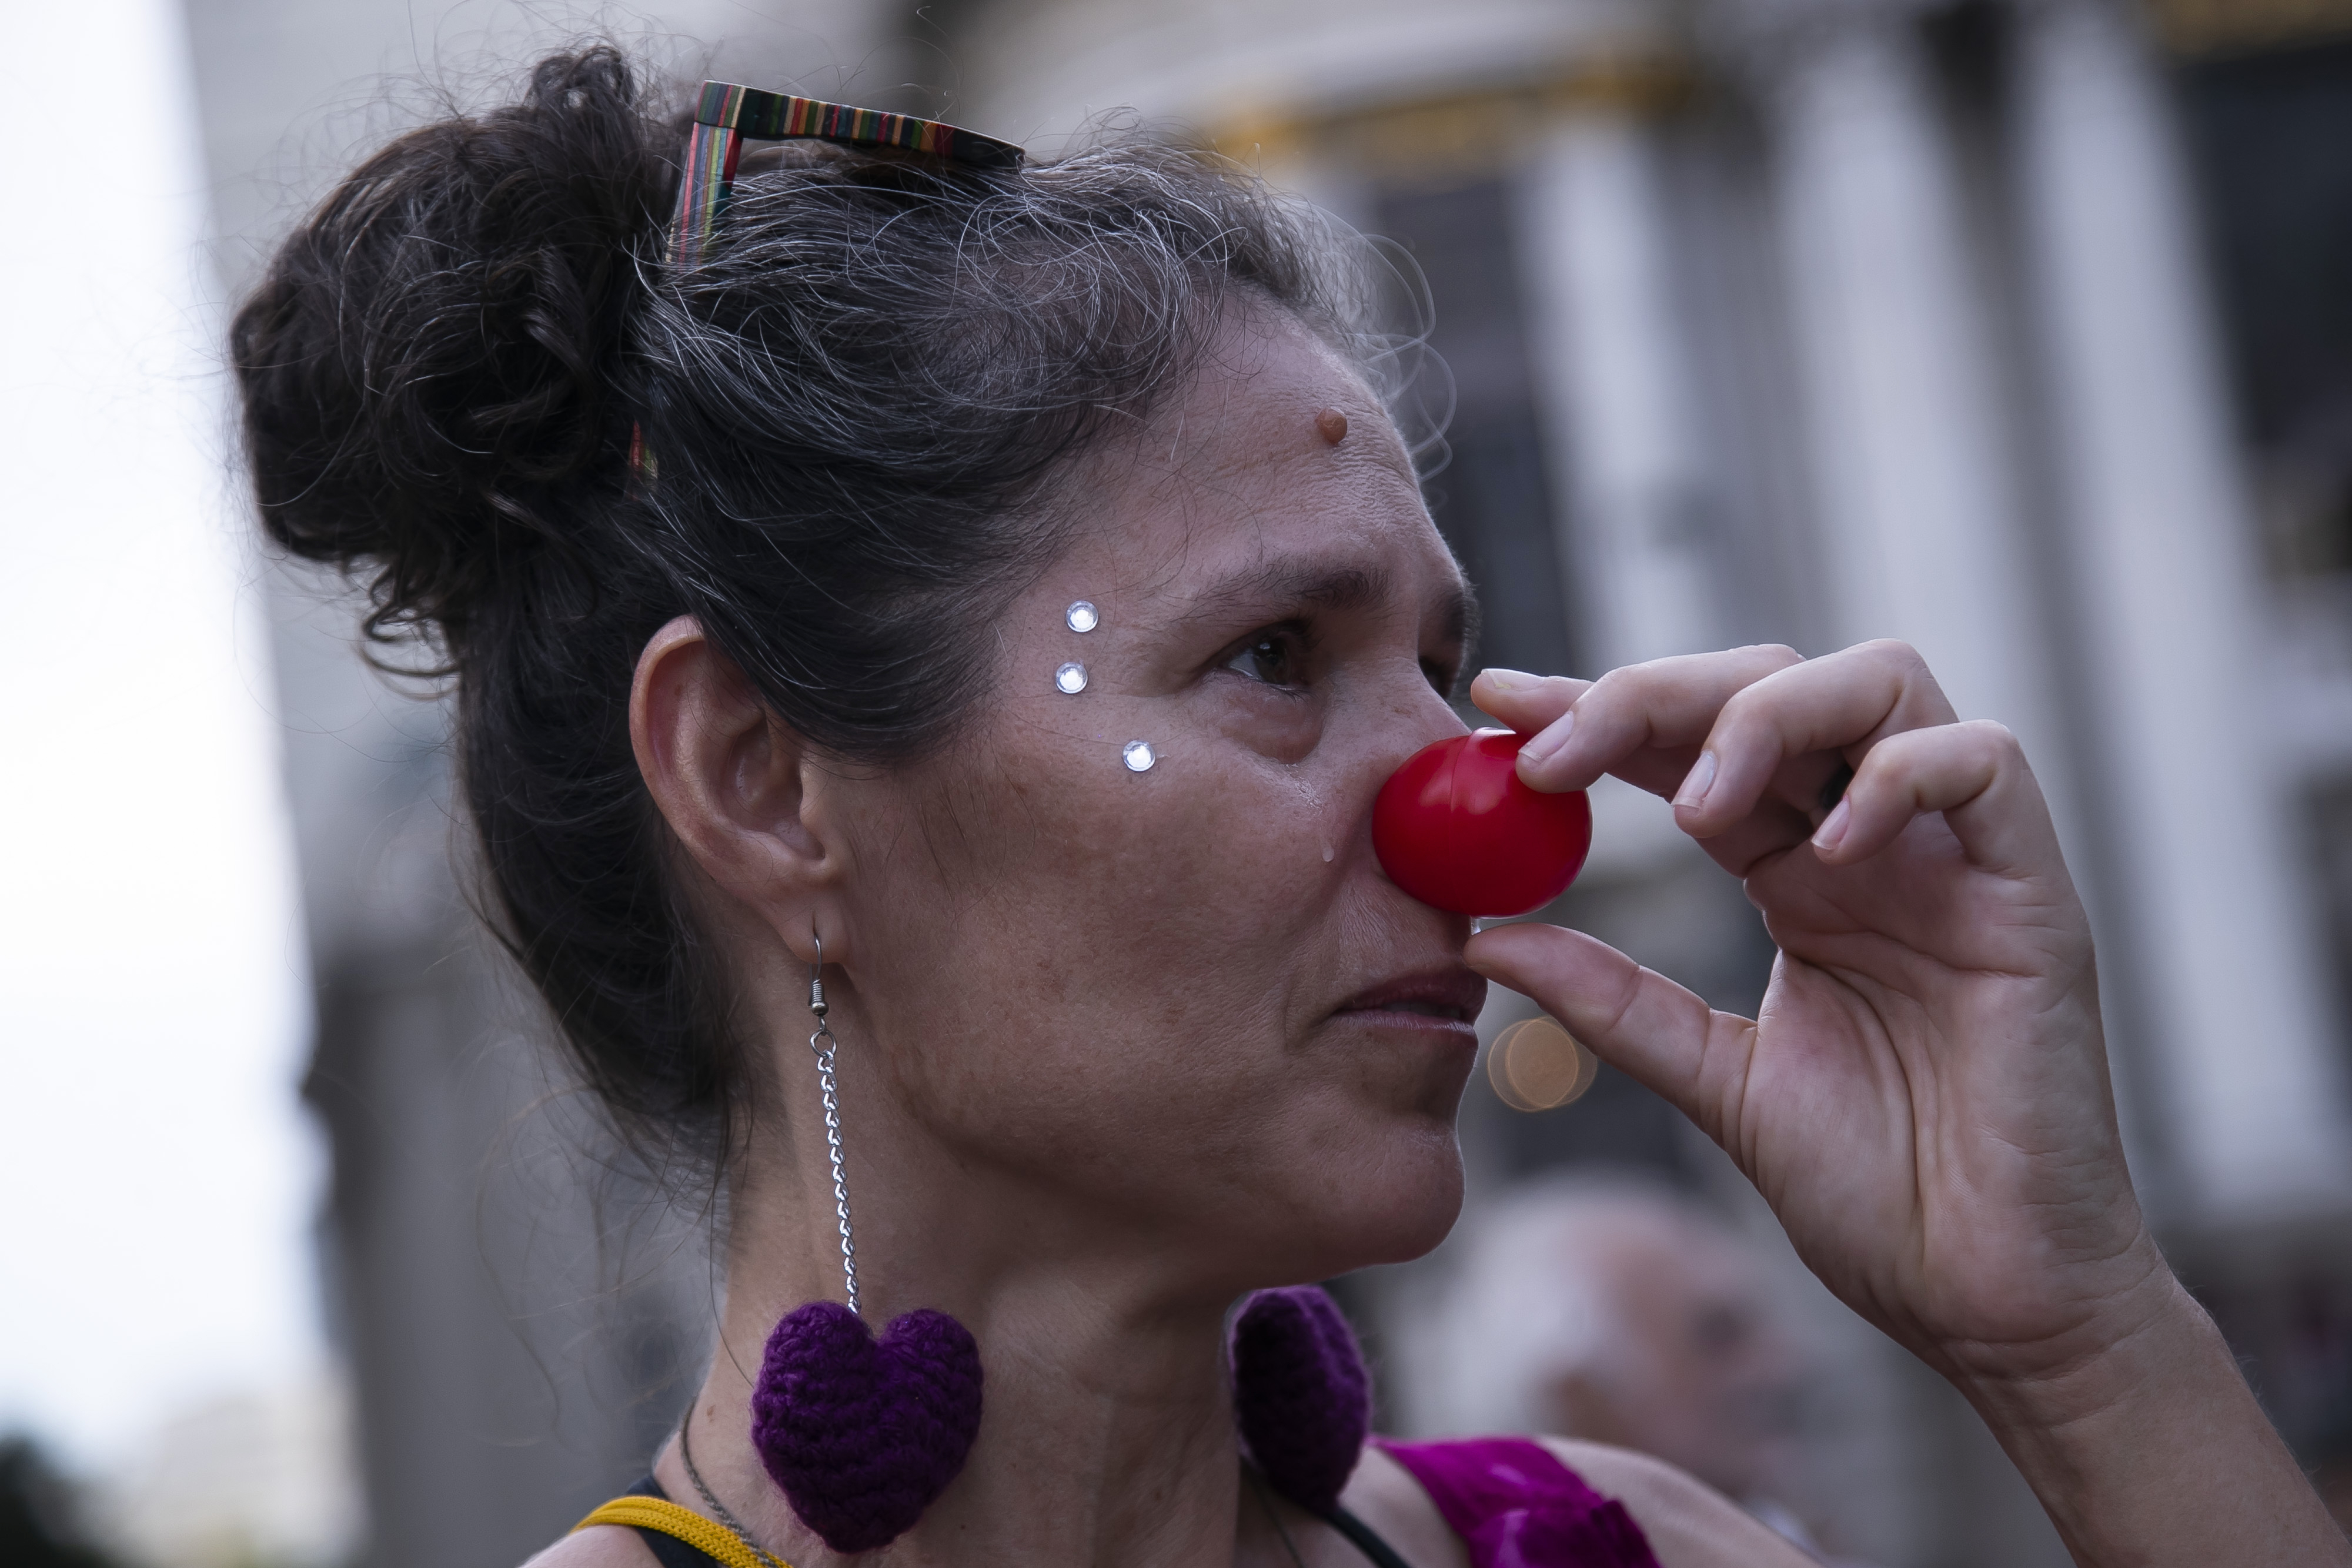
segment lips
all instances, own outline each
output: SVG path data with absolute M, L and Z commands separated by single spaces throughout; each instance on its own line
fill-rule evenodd
M 1382 1013 L 1421 1018 L 1438 1025 L 1455 1024 L 1473 1025 L 1484 1004 L 1487 987 L 1485 979 L 1465 967 L 1452 964 L 1381 982 L 1354 995 L 1335 1010 L 1340 1016 Z

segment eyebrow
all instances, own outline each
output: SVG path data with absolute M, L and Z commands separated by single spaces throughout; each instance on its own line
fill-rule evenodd
M 1200 609 L 1213 612 L 1276 605 L 1302 604 L 1338 612 L 1369 610 L 1388 601 L 1396 591 L 1392 574 L 1384 568 L 1292 559 L 1276 561 L 1234 574 L 1213 586 L 1201 596 Z M 1445 637 L 1468 654 L 1482 617 L 1474 589 L 1458 574 L 1445 586 L 1439 612 Z

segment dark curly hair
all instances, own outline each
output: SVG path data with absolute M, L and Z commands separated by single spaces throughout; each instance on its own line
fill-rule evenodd
M 278 546 L 367 578 L 375 638 L 424 637 L 457 684 L 459 765 L 499 934 L 548 1001 L 579 1071 L 631 1143 L 664 1168 L 724 1169 L 751 1092 L 718 965 L 666 872 L 669 840 L 634 764 L 626 727 L 633 665 L 654 630 L 690 613 L 792 730 L 845 761 L 887 765 L 939 746 L 987 688 L 983 629 L 1074 527 L 1052 505 L 1050 476 L 1119 416 L 1139 413 L 1192 370 L 1225 302 L 1244 292 L 1352 347 L 1368 342 L 1356 271 L 1311 221 L 1225 163 L 1162 147 L 1118 144 L 1012 172 L 800 143 L 745 162 L 727 214 L 698 265 L 667 268 L 660 251 L 685 141 L 681 117 L 660 112 L 622 52 L 598 45 L 539 61 L 520 103 L 413 130 L 362 163 L 286 241 L 234 322 L 231 346 L 262 522 Z M 658 457 L 658 481 L 632 494 L 625 449 L 636 426 Z

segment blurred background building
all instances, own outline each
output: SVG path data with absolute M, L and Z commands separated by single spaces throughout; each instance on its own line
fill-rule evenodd
M 2115 1060 L 2137 1176 L 2169 1250 L 2231 1333 L 2280 1425 L 2313 1465 L 2352 1469 L 2352 0 L 674 0 L 636 23 L 596 16 L 672 67 L 945 116 L 1047 153 L 1113 110 L 1238 158 L 1408 252 L 1426 282 L 1455 410 L 1432 505 L 1488 604 L 1487 663 L 1584 674 L 1664 653 L 1774 639 L 1813 653 L 1876 635 L 1918 644 L 1967 716 L 2002 718 L 2025 738 L 2095 914 Z M 275 647 L 319 1010 L 306 1096 L 332 1137 L 332 1186 L 319 1232 L 334 1336 L 352 1374 L 368 1566 L 511 1564 L 638 1470 L 697 1376 L 713 1281 L 691 1228 L 593 1161 L 577 1113 L 532 1051 L 538 1022 L 472 929 L 451 847 L 442 709 L 360 663 L 350 598 L 290 570 L 275 580 Z M 224 287 L 247 287 L 274 235 L 355 155 L 414 117 L 498 93 L 562 18 L 481 0 L 185 0 Z M 2040 1512 L 1958 1399 L 1785 1268 L 1822 1370 L 1806 1523 L 1831 1551 L 1902 1568 L 2065 1562 Z M 1772 954 L 1752 911 L 1645 797 L 1603 790 L 1593 867 L 1556 912 L 1732 1009 L 1755 1007 Z M 1713 1211 L 1769 1251 L 1778 1231 L 1720 1155 L 1637 1085 L 1604 1069 L 1572 1105 L 1516 1112 L 1478 1078 L 1465 1114 L 1474 1209 L 1556 1167 L 1633 1172 Z M 1401 1366 L 1456 1262 L 1452 1244 L 1428 1261 L 1345 1285 L 1382 1364 Z M 1443 1421 L 1390 1377 L 1384 1417 L 1407 1428 Z

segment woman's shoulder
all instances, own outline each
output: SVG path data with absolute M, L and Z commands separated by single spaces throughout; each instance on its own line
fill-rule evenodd
M 1466 1568 L 1469 1561 L 1462 1541 L 1448 1528 L 1428 1495 L 1410 1473 L 1377 1444 L 1369 1445 L 1341 1495 L 1341 1504 L 1371 1528 L 1415 1568 Z
M 522 1568 L 658 1568 L 657 1560 L 635 1529 L 614 1525 L 599 1525 L 567 1534 L 529 1560 Z
M 1641 1528 L 1662 1568 L 1811 1568 L 1811 1559 L 1709 1487 L 1673 1466 L 1633 1451 L 1579 1439 L 1538 1438 L 1547 1449 L 1595 1491 L 1620 1501 Z M 1369 1449 L 1341 1499 L 1344 1505 L 1372 1527 L 1417 1568 L 1469 1568 L 1467 1552 L 1411 1471 L 1376 1445 Z
M 1759 1568 L 1817 1568 L 1814 1560 L 1711 1487 L 1671 1464 L 1632 1450 L 1570 1438 L 1545 1437 L 1544 1446 L 1596 1490 L 1622 1501 L 1642 1528 L 1663 1568 L 1710 1568 L 1714 1564 L 1753 1564 Z
M 1595 1491 L 1622 1502 L 1643 1532 L 1663 1568 L 1811 1568 L 1811 1560 L 1712 1489 L 1669 1464 L 1629 1450 L 1576 1439 L 1541 1438 L 1542 1445 Z M 1342 1503 L 1417 1568 L 1471 1568 L 1466 1550 L 1412 1473 L 1377 1445 L 1369 1448 L 1341 1498 Z M 601 1525 L 566 1535 L 530 1560 L 523 1568 L 657 1568 L 657 1560 L 635 1530 Z

